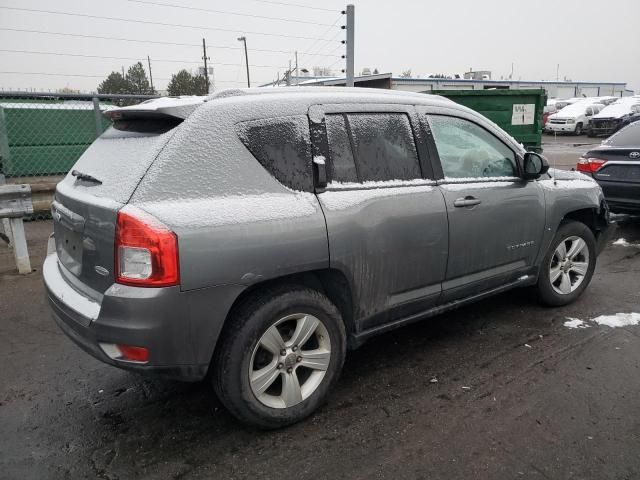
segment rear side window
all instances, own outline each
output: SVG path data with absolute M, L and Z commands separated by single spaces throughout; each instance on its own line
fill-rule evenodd
M 245 122 L 238 124 L 238 133 L 241 140 L 248 149 L 269 173 L 286 186 L 295 190 L 304 191 L 313 191 L 311 160 L 310 136 L 307 116 L 291 116 Z
M 332 173 L 332 180 L 340 182 L 406 180 L 421 178 L 421 174 L 417 152 L 408 116 L 403 113 L 368 113 L 366 114 L 329 115 L 326 120 L 330 149 Z

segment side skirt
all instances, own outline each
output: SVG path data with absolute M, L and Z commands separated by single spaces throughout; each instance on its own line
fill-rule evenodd
M 466 298 L 455 300 L 442 305 L 439 305 L 428 310 L 402 318 L 386 324 L 374 327 L 356 334 L 349 335 L 349 348 L 354 349 L 359 347 L 368 339 L 375 336 L 422 320 L 463 306 L 492 296 L 509 290 L 518 287 L 530 286 L 536 284 L 537 278 L 533 275 L 524 275 L 516 280 L 503 285 Z

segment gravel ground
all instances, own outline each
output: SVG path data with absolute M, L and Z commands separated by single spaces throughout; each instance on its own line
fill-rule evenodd
M 184 384 L 142 377 L 101 364 L 72 344 L 56 327 L 45 304 L 40 268 L 51 223 L 45 221 L 26 224 L 35 272 L 24 277 L 13 273 L 7 250 L 0 250 L 0 478 L 23 479 L 103 478 L 108 479 L 202 478 L 497 479 L 531 478 L 562 479 L 640 479 L 640 326 L 616 328 L 594 325 L 580 330 L 564 327 L 567 316 L 587 320 L 603 314 L 640 311 L 640 222 L 622 224 L 614 238 L 624 237 L 630 246 L 610 245 L 600 257 L 592 285 L 575 305 L 550 310 L 538 306 L 526 290 L 517 290 L 379 337 L 349 355 L 340 383 L 327 405 L 305 422 L 276 432 L 257 431 L 238 424 L 221 406 L 207 384 Z

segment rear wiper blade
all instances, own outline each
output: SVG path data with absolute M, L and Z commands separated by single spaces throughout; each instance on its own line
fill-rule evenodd
M 84 180 L 92 182 L 99 184 L 102 184 L 102 181 L 93 176 L 79 171 L 74 169 L 71 173 L 74 176 L 78 179 Z

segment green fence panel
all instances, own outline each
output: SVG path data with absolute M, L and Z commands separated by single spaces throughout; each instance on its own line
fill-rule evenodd
M 66 173 L 96 137 L 96 121 L 92 102 L 69 102 L 65 103 L 45 102 L 3 102 L 0 107 L 0 170 L 6 177 L 41 175 L 52 175 Z M 106 130 L 112 122 L 104 116 L 101 120 L 101 131 Z

